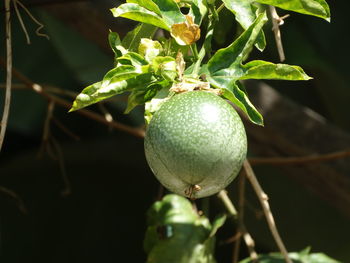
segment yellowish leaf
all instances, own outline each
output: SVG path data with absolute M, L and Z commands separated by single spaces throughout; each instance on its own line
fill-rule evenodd
M 194 23 L 193 17 L 189 15 L 185 15 L 186 19 L 186 22 L 181 23 L 173 24 L 171 28 L 171 34 L 175 39 L 179 45 L 190 45 L 196 42 L 200 37 L 200 29 L 198 25 Z

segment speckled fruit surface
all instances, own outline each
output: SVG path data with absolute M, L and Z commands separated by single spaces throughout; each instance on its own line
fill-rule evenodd
M 193 91 L 179 94 L 166 101 L 154 115 L 147 129 L 145 139 L 145 150 L 146 158 L 151 169 L 159 181 L 169 190 L 180 195 L 195 198 L 205 197 L 216 193 L 225 188 L 238 174 L 246 157 L 247 149 L 247 140 L 243 123 L 234 108 L 221 98 L 211 93 L 202 91 Z

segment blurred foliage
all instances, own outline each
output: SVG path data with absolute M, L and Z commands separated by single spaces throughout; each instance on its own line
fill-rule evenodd
M 178 195 L 171 194 L 165 196 L 162 200 L 154 203 L 148 212 L 148 226 L 145 237 L 144 246 L 148 256 L 147 262 L 158 263 L 170 262 L 183 263 L 215 263 L 214 255 L 215 241 L 215 235 L 218 228 L 222 226 L 225 221 L 225 216 L 221 216 L 215 219 L 212 226 L 206 216 L 199 216 L 197 211 L 193 207 L 189 200 Z
M 329 257 L 323 253 L 310 253 L 310 248 L 307 248 L 299 252 L 295 252 L 289 253 L 290 258 L 292 259 L 294 263 L 340 263 L 340 262 Z M 264 263 L 284 263 L 285 261 L 283 256 L 279 253 L 270 253 L 272 254 L 264 255 L 259 255 L 259 259 L 258 257 L 259 262 Z M 241 261 L 239 262 L 241 263 L 253 263 L 253 261 L 249 258 L 246 259 Z

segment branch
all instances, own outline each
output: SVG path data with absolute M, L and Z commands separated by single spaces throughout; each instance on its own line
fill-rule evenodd
M 260 158 L 249 158 L 249 163 L 252 165 L 268 164 L 277 165 L 285 165 L 304 164 L 308 163 L 317 162 L 328 161 L 343 158 L 350 156 L 350 151 L 348 148 L 347 150 L 335 152 L 330 153 L 321 155 L 315 155 L 299 157 L 282 157 Z
M 7 71 L 6 77 L 6 81 L 5 100 L 3 113 L 1 122 L 0 139 L 0 153 L 1 151 L 5 135 L 5 133 L 7 126 L 10 107 L 11 97 L 12 72 L 12 49 L 11 36 L 11 32 L 10 1 L 12 0 L 5 0 L 5 12 L 6 12 L 5 16 L 6 38 L 6 73 Z
M 269 227 L 273 237 L 279 249 L 284 257 L 286 262 L 288 263 L 292 263 L 284 244 L 278 232 L 268 201 L 268 197 L 264 192 L 259 183 L 248 161 L 245 161 L 243 165 L 245 171 L 248 179 L 252 185 L 257 195 L 262 207 Z
M 244 240 L 246 244 L 251 258 L 253 262 L 257 262 L 258 256 L 255 250 L 255 243 L 253 239 L 242 222 L 238 221 L 238 228 L 239 228 Z M 234 220 L 238 220 L 237 213 L 237 212 L 232 202 L 228 196 L 226 191 L 225 190 L 221 190 L 218 195 L 218 197 L 223 203 L 230 217 L 231 216 Z
M 288 15 L 281 17 L 278 15 L 275 7 L 270 5 L 269 8 L 270 13 L 271 15 L 272 23 L 273 25 L 272 30 L 274 33 L 276 43 L 279 56 L 281 62 L 283 62 L 285 60 L 285 56 L 281 38 L 280 26 L 285 22 L 282 20 L 286 18 L 290 15 Z
M 145 134 L 144 130 L 139 128 L 134 128 L 124 124 L 114 121 L 110 122 L 105 119 L 105 117 L 90 110 L 84 109 L 80 109 L 82 110 L 76 111 L 76 113 L 101 123 L 105 125 L 113 128 L 130 134 L 134 136 L 139 138 L 143 138 Z M 67 110 L 71 108 L 72 104 L 69 102 L 59 97 L 57 97 L 46 92 L 44 88 L 38 84 L 35 83 L 15 69 L 12 69 L 13 75 L 30 89 L 39 94 L 45 98 L 49 101 L 55 102 L 55 104 L 67 109 Z M 0 65 L 4 66 L 3 59 L 0 58 Z
M 18 0 L 13 0 L 14 7 L 19 20 L 22 28 L 27 39 L 27 44 L 30 44 L 30 39 L 28 33 L 24 24 L 20 13 L 18 9 L 17 4 L 21 6 L 23 10 L 24 10 L 34 23 L 36 23 L 38 27 L 35 32 L 36 32 L 36 35 L 39 36 L 47 38 L 49 41 L 49 36 L 46 34 L 40 32 L 44 27 L 44 25 L 38 21 L 24 5 Z
M 27 210 L 22 199 L 17 195 L 14 191 L 2 186 L 0 186 L 0 192 L 1 192 L 9 196 L 15 200 L 19 209 L 23 214 L 27 214 Z
M 238 218 L 238 224 L 240 228 L 244 225 L 243 220 L 244 216 L 245 190 L 245 179 L 246 179 L 245 175 L 241 172 L 239 176 L 239 185 L 238 192 L 239 190 L 238 196 L 239 194 L 238 201 L 238 207 L 239 211 Z M 236 242 L 234 246 L 233 253 L 233 258 L 232 262 L 235 263 L 237 263 L 239 258 L 239 250 L 241 242 L 241 241 L 240 237 Z
M 71 194 L 72 190 L 71 184 L 67 175 L 65 165 L 64 157 L 63 152 L 59 144 L 55 138 L 51 133 L 50 125 L 53 118 L 53 113 L 55 104 L 53 101 L 49 101 L 48 106 L 46 118 L 44 124 L 43 133 L 42 144 L 40 152 L 40 155 L 45 151 L 54 159 L 58 161 L 59 166 L 64 185 L 64 189 L 61 192 L 62 196 L 67 196 Z
M 226 191 L 225 190 L 221 190 L 218 194 L 218 198 L 222 201 L 230 216 L 231 216 L 236 219 L 237 219 L 237 211 L 234 206 L 232 202 L 228 196 Z

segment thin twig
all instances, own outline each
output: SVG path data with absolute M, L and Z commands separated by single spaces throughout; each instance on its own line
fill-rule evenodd
M 253 263 L 257 263 L 258 261 L 258 255 L 256 251 L 255 250 L 255 243 L 252 237 L 248 231 L 246 230 L 244 226 L 242 226 L 241 229 L 243 236 L 243 238 L 248 249 L 251 260 L 252 258 Z
M 1 122 L 0 139 L 0 153 L 1 151 L 4 139 L 8 121 L 10 107 L 11 97 L 12 72 L 12 54 L 11 31 L 11 21 L 10 4 L 11 0 L 5 0 L 5 12 L 6 12 L 5 16 L 6 38 L 6 81 L 5 100 L 3 113 Z
M 239 231 L 241 231 L 241 226 L 245 225 L 244 224 L 243 222 L 244 214 L 245 194 L 245 176 L 243 173 L 243 169 L 239 176 L 238 201 L 238 210 L 239 212 L 238 217 L 238 221 Z M 233 258 L 232 262 L 234 263 L 237 263 L 239 258 L 239 250 L 241 243 L 241 239 L 238 239 L 235 243 L 233 249 Z
M 222 201 L 228 212 L 231 217 L 237 218 L 237 211 L 234 206 L 227 194 L 226 190 L 221 190 L 218 194 L 218 198 Z
M 38 7 L 54 5 L 71 4 L 83 2 L 86 2 L 90 0 L 46 0 L 48 1 L 39 0 L 33 1 L 35 0 L 31 1 L 27 1 L 30 3 L 26 4 L 28 8 L 34 7 Z M 0 9 L 0 13 L 5 11 L 2 9 Z
M 50 139 L 50 129 L 51 119 L 52 117 L 55 104 L 53 101 L 49 101 L 47 108 L 47 112 L 46 117 L 44 123 L 42 139 L 41 145 L 38 156 L 42 156 L 44 152 L 47 152 L 52 159 L 57 159 L 57 157 L 52 148 L 50 144 L 49 137 Z
M 222 244 L 228 244 L 236 242 L 235 243 L 236 245 L 238 241 L 240 244 L 240 238 L 242 237 L 242 233 L 239 231 L 237 231 L 234 235 L 227 239 L 219 243 Z
M 27 31 L 26 27 L 23 21 L 22 17 L 20 13 L 17 5 L 18 1 L 14 0 L 13 1 L 13 5 L 19 21 L 26 38 L 27 42 L 27 44 L 31 44 L 29 35 Z
M 251 258 L 253 262 L 257 262 L 258 256 L 255 250 L 255 243 L 253 239 L 247 230 L 242 221 L 238 226 L 245 242 L 249 252 Z M 232 202 L 228 196 L 226 191 L 225 190 L 221 190 L 218 195 L 219 198 L 223 203 L 230 217 L 231 216 L 235 221 L 238 219 L 237 214 L 238 216 L 237 211 L 234 206 Z
M 27 214 L 27 210 L 25 206 L 23 201 L 18 194 L 17 195 L 14 191 L 2 186 L 0 186 L 0 192 L 2 192 L 4 194 L 9 196 L 15 200 L 19 209 L 23 214 Z
M 283 62 L 285 60 L 285 56 L 283 46 L 281 37 L 280 26 L 283 25 L 284 21 L 282 20 L 289 16 L 290 15 L 287 15 L 283 17 L 279 17 L 279 15 L 278 15 L 275 7 L 270 5 L 269 8 L 270 13 L 273 25 L 272 30 L 274 32 L 275 40 L 279 56 L 281 62 Z
M 223 2 L 217 9 L 217 13 L 221 12 L 224 7 L 225 7 L 225 5 Z
M 156 195 L 156 200 L 158 201 L 162 199 L 164 195 L 165 190 L 163 185 L 159 183 L 157 197 Z
M 47 38 L 48 40 L 50 39 L 48 35 L 39 31 L 43 28 L 44 28 L 44 25 L 38 21 L 24 5 L 18 0 L 13 0 L 15 9 L 21 24 L 22 28 L 24 31 L 27 38 L 28 45 L 29 43 L 30 45 L 30 40 L 26 29 L 23 22 L 20 14 L 17 7 L 17 4 L 21 6 L 22 8 L 32 20 L 34 22 L 38 25 L 38 27 L 35 32 L 36 32 L 36 35 L 39 36 Z
M 270 164 L 273 165 L 287 165 L 302 164 L 306 164 L 314 162 L 318 162 L 327 161 L 344 158 L 350 156 L 350 150 L 346 148 L 346 150 L 329 153 L 328 154 L 316 155 L 297 157 L 282 157 L 260 158 L 249 158 L 249 163 L 252 165 Z
M 54 124 L 63 131 L 63 132 L 74 140 L 79 141 L 80 139 L 80 137 L 66 127 L 63 123 L 53 116 L 52 115 L 52 119 L 51 119 Z
M 71 183 L 69 179 L 67 174 L 66 169 L 64 158 L 64 155 L 61 147 L 57 141 L 53 136 L 51 136 L 51 140 L 54 148 L 57 154 L 58 158 L 59 165 L 64 185 L 64 189 L 61 191 L 61 195 L 65 197 L 71 194 L 72 192 L 72 188 Z
M 124 124 L 115 121 L 111 122 L 106 121 L 105 117 L 92 111 L 84 109 L 75 112 L 79 114 L 113 128 L 130 134 L 134 136 L 139 138 L 143 138 L 145 134 L 144 130 L 140 128 L 134 128 Z M 15 77 L 26 85 L 26 87 L 34 91 L 50 101 L 54 101 L 58 105 L 62 107 L 67 109 L 67 110 L 71 108 L 72 104 L 64 99 L 54 96 L 46 92 L 44 88 L 37 84 L 32 81 L 15 69 L 12 70 L 14 77 Z M 4 66 L 3 59 L 0 58 L 0 65 Z
M 252 185 L 257 195 L 262 207 L 269 227 L 273 237 L 279 249 L 284 257 L 286 262 L 288 263 L 292 263 L 284 244 L 279 234 L 269 205 L 268 198 L 268 197 L 261 187 L 256 177 L 252 168 L 247 160 L 246 160 L 243 165 L 244 168 L 248 179 Z
M 71 192 L 71 184 L 67 176 L 65 165 L 63 152 L 59 144 L 52 134 L 51 135 L 51 131 L 50 124 L 53 119 L 53 115 L 55 103 L 54 101 L 49 101 L 46 118 L 44 123 L 42 143 L 41 149 L 40 153 L 42 154 L 45 150 L 49 154 L 51 158 L 58 161 L 63 181 L 65 186 L 61 193 L 63 197 L 64 196 L 68 196 Z
M 50 125 L 53 114 L 54 108 L 55 108 L 55 104 L 54 101 L 49 101 L 48 106 L 47 113 L 44 125 L 43 138 L 42 140 L 45 144 L 49 139 L 49 137 L 51 132 Z

